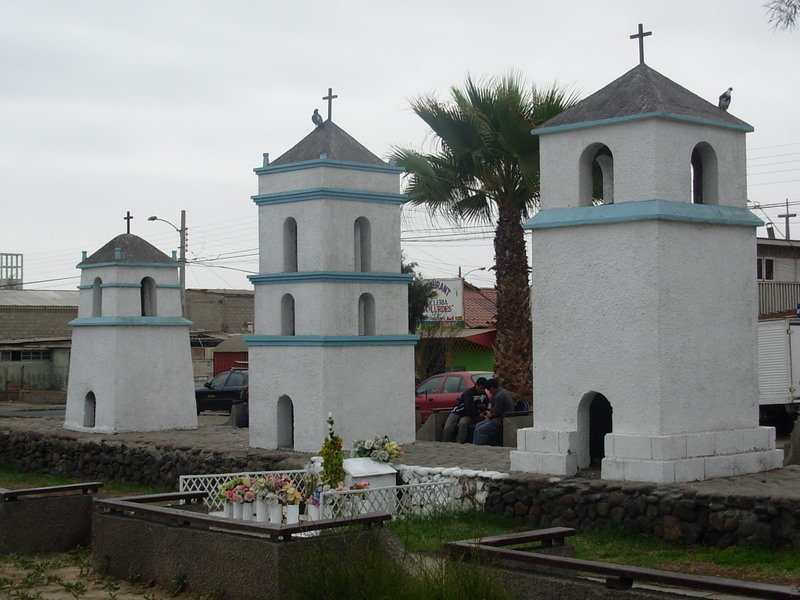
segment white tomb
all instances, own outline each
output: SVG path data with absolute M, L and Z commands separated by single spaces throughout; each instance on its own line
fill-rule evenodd
M 603 478 L 664 483 L 698 480 L 762 471 L 782 466 L 782 451 L 775 449 L 774 429 L 758 426 L 757 347 L 756 228 L 761 222 L 746 209 L 745 135 L 752 127 L 673 82 L 643 63 L 533 132 L 541 138 L 541 211 L 525 224 L 532 233 L 532 280 L 534 427 L 518 431 L 518 450 L 510 453 L 513 470 L 568 475 L 601 459 Z M 593 192 L 593 168 L 602 172 L 602 205 Z
M 255 312 L 254 335 L 244 338 L 249 347 L 249 430 L 251 447 L 270 448 L 286 447 L 305 452 L 317 452 L 326 433 L 326 418 L 332 413 L 346 448 L 354 440 L 386 435 L 400 444 L 414 442 L 414 346 L 418 336 L 408 335 L 407 286 L 412 276 L 400 273 L 400 209 L 405 196 L 399 193 L 400 168 L 386 164 L 328 119 L 278 159 L 255 170 L 259 179 L 258 195 L 253 197 L 259 212 L 260 274 L 249 277 L 255 286 Z
M 190 322 L 182 316 L 178 263 L 141 238 L 131 234 L 121 234 L 113 239 L 78 265 L 81 275 L 78 317 L 69 323 L 73 328 L 66 411 L 64 427 L 72 430 L 107 433 L 197 428 L 197 422 L 189 333 Z

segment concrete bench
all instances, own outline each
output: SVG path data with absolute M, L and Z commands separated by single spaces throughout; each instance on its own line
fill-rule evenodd
M 533 426 L 533 420 L 532 411 L 510 412 L 503 419 L 503 429 L 502 446 L 513 447 L 517 447 L 517 430 L 523 428 Z M 452 409 L 432 409 L 432 413 L 427 420 L 417 431 L 416 439 L 419 441 L 442 441 L 444 425 Z M 471 431 L 475 428 L 471 427 Z
M 91 507 L 93 496 L 103 486 L 100 481 L 65 485 L 9 490 L 0 488 L 0 554 L 15 553 L 27 554 L 31 553 L 67 551 L 77 546 L 88 546 L 91 539 Z

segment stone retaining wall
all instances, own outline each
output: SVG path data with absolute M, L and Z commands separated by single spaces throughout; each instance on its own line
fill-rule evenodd
M 735 545 L 771 544 L 800 546 L 800 500 L 765 496 L 735 496 L 716 494 L 703 494 L 673 486 L 661 486 L 597 480 L 566 480 L 554 481 L 549 479 L 521 480 L 507 478 L 490 484 L 485 506 L 486 511 L 512 514 L 531 528 L 562 526 L 583 530 L 600 530 L 615 526 L 627 531 L 649 533 L 668 541 L 724 547 Z
M 56 474 L 83 479 L 131 482 L 177 490 L 179 475 L 269 470 L 277 470 L 302 468 L 297 458 L 287 454 L 226 454 L 167 444 L 151 446 L 120 443 L 105 440 L 91 441 L 80 440 L 67 434 L 51 435 L 18 430 L 0 431 L 0 461 L 8 462 L 29 471 Z
M 483 506 L 487 511 L 509 513 L 531 528 L 562 526 L 593 530 L 616 526 L 629 531 L 652 533 L 664 539 L 692 544 L 699 543 L 723 547 L 736 544 L 773 543 L 800 546 L 800 499 L 703 494 L 675 486 L 662 486 L 583 479 L 540 478 L 514 478 L 501 473 L 404 466 L 397 467 L 404 483 L 419 483 L 452 477 L 462 485 L 461 503 L 466 506 Z M 67 434 L 50 435 L 20 430 L 0 430 L 0 459 L 31 471 L 59 474 L 83 479 L 116 480 L 177 489 L 179 475 L 296 469 L 304 466 L 302 455 L 210 452 L 188 447 L 161 445 L 155 446 L 80 440 Z

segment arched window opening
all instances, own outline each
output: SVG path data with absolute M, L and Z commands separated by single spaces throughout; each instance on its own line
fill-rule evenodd
M 99 277 L 94 280 L 92 287 L 92 317 L 102 317 L 102 281 Z
M 581 155 L 579 167 L 579 206 L 587 206 L 609 204 L 614 203 L 614 168 L 612 151 L 605 145 L 598 142 L 587 147 Z
M 141 280 L 140 287 L 141 309 L 141 316 L 157 316 L 156 290 L 156 285 L 154 279 L 150 277 L 146 277 Z
M 293 402 L 289 396 L 283 395 L 278 400 L 276 408 L 277 444 L 278 448 L 294 448 L 294 435 Z
M 284 272 L 298 272 L 298 245 L 297 224 L 294 218 L 289 217 L 284 222 L 283 230 Z
M 96 419 L 96 401 L 95 394 L 91 391 L 86 394 L 84 402 L 83 421 L 83 426 L 89 428 L 95 427 Z
M 364 217 L 359 217 L 354 224 L 354 270 L 357 272 L 371 272 L 371 229 L 369 220 Z
M 705 204 L 714 205 L 718 204 L 718 169 L 716 153 L 708 143 L 702 142 L 695 146 L 691 154 L 690 162 L 691 168 L 691 202 L 695 204 Z
M 281 300 L 281 335 L 286 336 L 295 336 L 295 302 L 293 296 L 290 294 L 285 294 Z
M 359 297 L 358 306 L 358 335 L 369 336 L 375 335 L 375 302 L 373 296 L 368 293 L 364 293 Z

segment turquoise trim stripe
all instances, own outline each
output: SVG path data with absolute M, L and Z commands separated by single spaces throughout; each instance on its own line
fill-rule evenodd
M 392 284 L 409 284 L 413 278 L 413 274 L 392 273 L 344 272 L 313 271 L 315 272 L 295 272 L 249 275 L 248 279 L 255 285 L 286 283 L 328 282 L 345 283 L 369 283 Z
M 193 322 L 187 319 L 180 317 L 145 317 L 127 316 L 125 317 L 85 317 L 72 320 L 68 324 L 73 327 L 94 326 L 191 326 Z
M 100 286 L 102 288 L 141 288 L 141 284 L 137 283 L 101 283 Z
M 181 289 L 181 285 L 179 284 L 156 284 L 156 288 L 177 289 Z
M 763 224 L 761 220 L 745 208 L 720 205 L 705 205 L 655 199 L 644 201 L 634 201 L 607 205 L 541 210 L 524 224 L 524 228 L 529 230 L 638 221 L 657 220 L 753 227 L 757 227 Z
M 734 124 L 702 118 L 661 112 L 646 113 L 579 123 L 566 124 L 559 126 L 540 128 L 531 130 L 531 135 L 540 135 L 572 130 L 609 125 L 631 121 L 654 118 L 660 118 L 713 126 L 737 130 L 747 132 L 753 132 L 754 128 L 749 125 Z
M 386 203 L 400 205 L 406 201 L 406 194 L 383 193 L 320 187 L 301 190 L 251 196 L 252 200 L 259 206 L 308 201 L 313 200 L 345 200 L 363 202 Z
M 295 163 L 253 168 L 254 172 L 259 175 L 323 167 L 352 170 L 368 171 L 400 174 L 406 171 L 403 168 L 389 165 L 381 165 L 322 159 L 307 161 L 301 161 Z
M 81 290 L 82 289 L 92 289 L 94 285 L 90 284 L 85 284 L 87 285 L 79 285 L 78 284 L 77 289 Z
M 164 263 L 142 263 L 120 262 L 116 262 L 96 263 L 84 265 L 79 263 L 75 268 L 84 269 L 99 267 L 117 266 L 124 267 L 142 267 L 165 268 L 163 267 L 172 268 L 177 268 L 180 264 L 176 261 L 174 264 Z
M 314 336 L 310 335 L 300 336 L 273 336 L 255 335 L 253 336 L 244 336 L 245 343 L 249 346 L 390 346 L 415 345 L 419 339 L 418 335 L 357 336 Z

